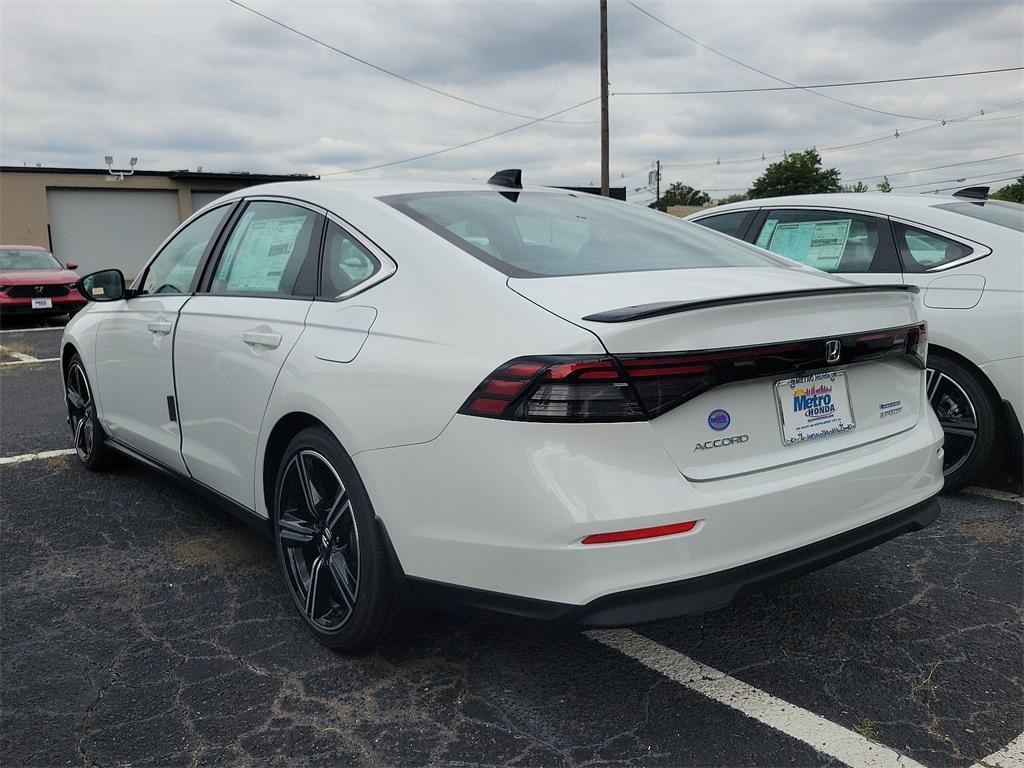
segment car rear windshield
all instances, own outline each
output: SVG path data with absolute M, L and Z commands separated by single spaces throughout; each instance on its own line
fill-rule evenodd
M 0 270 L 31 269 L 50 269 L 55 270 L 62 269 L 61 264 L 47 251 L 36 249 L 6 249 L 0 249 Z
M 534 277 L 716 267 L 792 266 L 743 243 L 687 222 L 673 220 L 657 212 L 581 193 L 577 195 L 548 192 L 431 192 L 382 198 L 386 202 L 469 253 L 512 277 Z
M 1024 205 L 1010 202 L 988 200 L 988 201 L 949 203 L 935 206 L 940 209 L 947 210 L 1019 231 L 1024 233 Z

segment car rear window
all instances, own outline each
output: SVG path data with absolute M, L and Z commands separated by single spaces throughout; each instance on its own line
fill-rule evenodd
M 1010 202 L 989 200 L 989 201 L 947 203 L 934 207 L 950 211 L 1022 232 L 1024 232 L 1024 205 Z
M 691 268 L 781 266 L 788 264 L 742 242 L 731 240 L 688 222 L 673 220 L 660 213 L 592 196 L 530 191 L 526 192 L 434 192 L 381 198 L 387 203 L 474 256 L 512 277 L 542 277 Z

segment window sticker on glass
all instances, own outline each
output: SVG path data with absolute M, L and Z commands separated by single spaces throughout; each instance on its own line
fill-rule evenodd
M 851 219 L 826 221 L 784 223 L 776 225 L 767 249 L 812 267 L 825 270 L 835 270 L 844 251 L 849 235 Z
M 299 233 L 308 218 L 304 214 L 295 217 L 274 218 L 252 221 L 239 244 L 237 258 L 224 264 L 230 269 L 226 285 L 227 290 L 234 292 L 273 293 L 278 291 L 284 270 L 291 256 Z
M 767 249 L 772 239 L 772 236 L 778 223 L 778 219 L 768 219 L 765 224 L 756 242 L 756 246 Z

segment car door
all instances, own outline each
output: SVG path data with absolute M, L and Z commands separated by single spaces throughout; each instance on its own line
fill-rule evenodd
M 901 269 L 888 218 L 869 214 L 827 209 L 764 209 L 747 234 L 748 241 L 797 262 L 864 284 L 902 283 Z
M 310 206 L 273 199 L 255 199 L 246 203 L 205 277 L 202 288 L 181 310 L 175 339 L 174 362 L 182 440 L 180 449 L 189 472 L 196 480 L 248 508 L 254 508 L 254 468 L 259 431 L 269 398 L 283 363 L 303 331 L 304 322 L 316 292 L 318 262 L 324 222 L 323 212 Z
M 103 417 L 103 425 L 110 437 L 179 472 L 186 472 L 180 453 L 180 435 L 174 407 L 174 380 L 172 366 L 172 353 L 176 323 L 180 309 L 188 300 L 197 283 L 200 267 L 209 254 L 234 205 L 229 203 L 210 210 L 188 222 L 165 243 L 135 282 L 132 295 L 110 307 L 104 314 L 96 339 L 96 364 L 97 396 Z

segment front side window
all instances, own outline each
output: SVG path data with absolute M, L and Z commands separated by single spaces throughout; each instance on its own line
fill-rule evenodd
M 815 211 L 770 211 L 757 234 L 756 245 L 805 265 L 831 273 L 899 272 L 898 266 L 893 257 L 887 220 L 874 217 L 827 210 Z
M 231 206 L 225 205 L 211 210 L 191 222 L 168 242 L 148 268 L 142 286 L 142 294 L 180 294 L 189 293 L 192 282 L 203 255 L 208 245 Z
M 905 272 L 922 272 L 964 258 L 972 253 L 972 249 L 968 246 L 933 233 L 900 223 L 895 223 L 894 230 L 903 261 Z
M 19 249 L 5 248 L 0 250 L 0 270 L 32 269 L 53 270 L 63 269 L 62 265 L 47 251 L 40 249 Z
M 329 221 L 325 241 L 323 263 L 321 280 L 322 284 L 321 295 L 327 297 L 336 297 L 348 291 L 373 276 L 380 268 L 380 263 L 367 250 L 336 224 Z
M 411 194 L 387 197 L 383 200 L 437 234 L 504 273 L 516 277 L 536 277 L 715 267 L 785 266 L 785 260 L 777 260 L 741 242 L 731 243 L 690 222 L 670 220 L 660 213 L 583 194 L 480 191 Z
M 285 203 L 258 201 L 249 204 L 239 218 L 223 250 L 210 289 L 211 293 L 225 295 L 290 296 L 293 291 L 301 269 L 309 254 L 314 232 L 318 225 L 318 214 L 308 209 Z
M 753 216 L 755 212 L 749 211 L 738 211 L 703 217 L 694 221 L 702 226 L 737 238 L 742 236 L 749 218 Z

